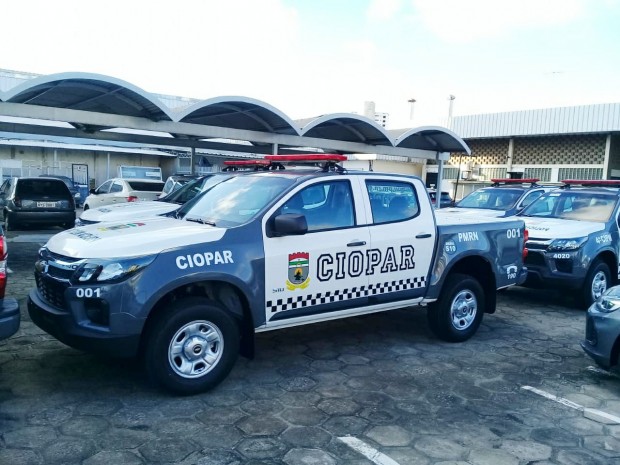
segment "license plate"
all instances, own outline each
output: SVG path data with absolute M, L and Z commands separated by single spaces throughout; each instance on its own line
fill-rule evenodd
M 56 202 L 37 202 L 37 207 L 44 208 L 52 208 L 56 207 Z

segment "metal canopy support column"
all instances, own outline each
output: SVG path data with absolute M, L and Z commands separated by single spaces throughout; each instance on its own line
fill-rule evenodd
M 194 171 L 194 162 L 196 154 L 196 150 L 194 146 L 191 147 L 190 167 L 190 173 L 191 175 L 195 174 Z
M 273 145 L 272 152 L 273 155 L 277 155 L 279 150 L 279 145 L 278 143 L 274 143 Z
M 443 174 L 443 167 L 444 161 L 442 157 L 440 157 L 440 152 L 437 152 L 436 159 L 438 164 L 438 168 L 436 186 L 436 191 L 435 206 L 438 210 L 440 208 L 440 204 L 442 188 Z

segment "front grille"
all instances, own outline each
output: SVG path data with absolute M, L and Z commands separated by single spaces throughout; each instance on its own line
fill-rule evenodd
M 65 280 L 69 280 L 75 271 L 76 270 L 69 270 L 56 267 L 50 262 L 48 268 L 48 275 L 54 277 Z
M 64 291 L 69 287 L 69 283 L 62 282 L 45 276 L 40 273 L 35 273 L 35 277 L 37 288 L 41 297 L 50 304 L 58 308 L 65 309 L 66 302 L 64 296 Z
M 528 255 L 526 256 L 525 263 L 526 266 L 545 266 L 545 259 L 543 254 L 541 253 L 533 252 L 529 249 L 529 245 L 528 247 Z

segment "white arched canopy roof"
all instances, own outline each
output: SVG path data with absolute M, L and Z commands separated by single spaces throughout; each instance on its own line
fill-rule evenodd
M 430 150 L 440 152 L 464 152 L 471 156 L 471 150 L 461 138 L 449 129 L 435 126 L 425 126 L 402 131 L 390 131 L 390 134 L 395 136 L 395 147 L 425 150 Z
M 13 122 L 0 120 L 0 130 L 18 134 L 47 135 L 57 137 L 113 141 L 127 143 L 259 153 L 271 153 L 306 147 L 345 154 L 372 153 L 414 158 L 445 159 L 445 152 L 471 152 L 462 139 L 448 129 L 437 127 L 425 127 L 395 132 L 387 131 L 374 121 L 364 116 L 350 113 L 337 113 L 306 120 L 294 121 L 280 110 L 264 102 L 247 97 L 233 96 L 218 97 L 198 102 L 180 111 L 170 109 L 159 96 L 117 78 L 91 73 L 62 73 L 31 79 L 5 92 L 0 92 L 0 116 L 15 117 L 21 121 Z M 45 120 L 71 124 L 73 128 L 40 124 Z M 126 131 L 106 132 L 110 128 L 118 128 Z
M 140 88 L 122 80 L 107 76 L 89 73 L 60 73 L 34 78 L 0 95 L 0 100 L 7 102 L 27 104 L 50 107 L 146 118 L 155 121 L 172 120 L 168 110 L 156 97 Z
M 278 109 L 264 102 L 251 98 L 239 96 L 223 96 L 202 101 L 195 104 L 174 115 L 176 121 L 204 125 L 267 132 L 279 134 L 300 135 L 294 124 L 288 116 Z
M 312 120 L 303 127 L 301 133 L 303 136 L 362 143 L 376 145 L 382 145 L 393 146 L 393 141 L 384 128 L 369 118 L 354 114 L 338 113 L 320 116 Z

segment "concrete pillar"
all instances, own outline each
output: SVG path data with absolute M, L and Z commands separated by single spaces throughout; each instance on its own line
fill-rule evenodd
M 604 158 L 603 175 L 603 179 L 610 179 L 610 167 L 609 167 L 611 147 L 611 134 L 608 134 L 606 138 L 605 151 Z
M 508 145 L 507 162 L 506 161 L 507 167 L 507 172 L 513 171 L 512 170 L 513 162 L 514 142 L 514 138 L 510 138 L 509 141 Z

